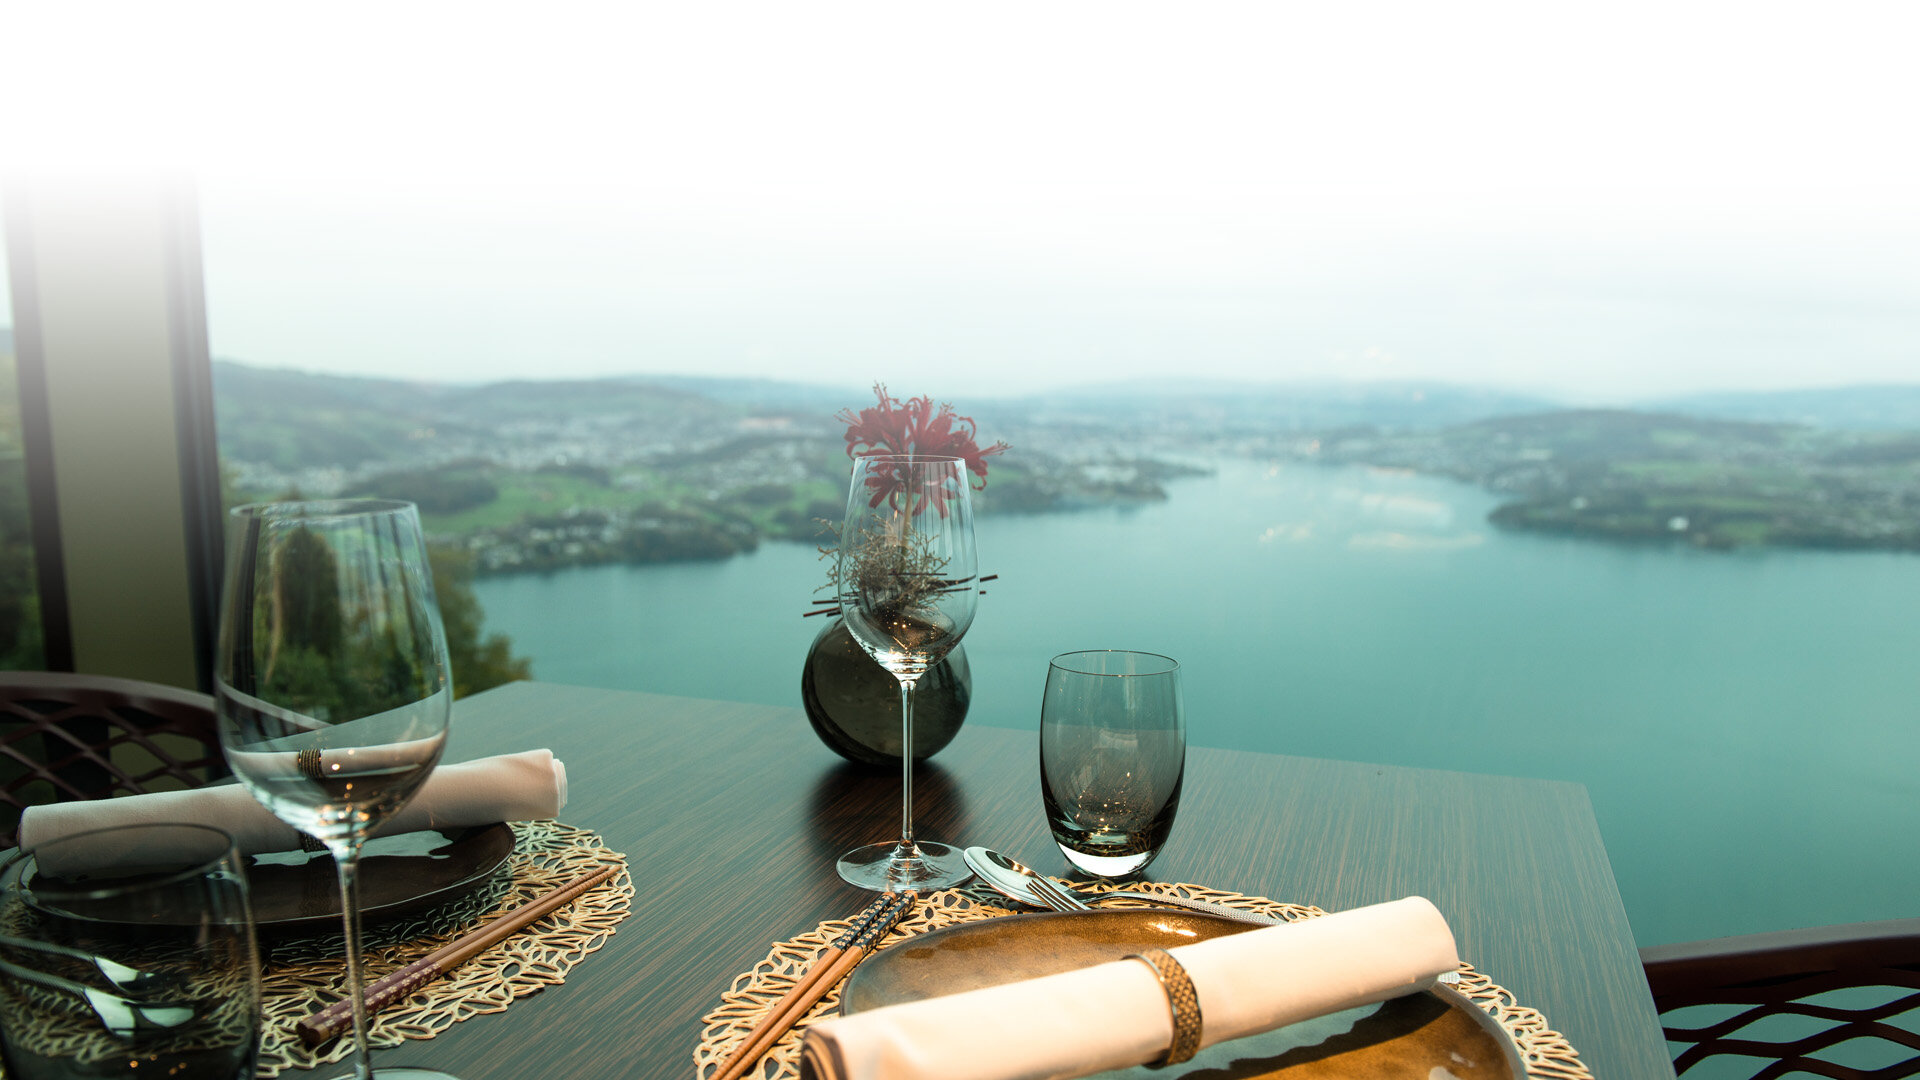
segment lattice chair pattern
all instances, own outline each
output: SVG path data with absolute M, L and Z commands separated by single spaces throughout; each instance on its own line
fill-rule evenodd
M 1679 1074 L 1701 1065 L 1697 1076 L 1771 1078 L 1808 1075 L 1846 1080 L 1891 1080 L 1920 1073 L 1920 918 L 1819 928 L 1641 949 L 1640 954 Z
M 212 697 L 138 680 L 59 673 L 0 672 L 0 847 L 14 846 L 20 814 L 28 805 L 195 787 L 229 773 L 220 749 Z

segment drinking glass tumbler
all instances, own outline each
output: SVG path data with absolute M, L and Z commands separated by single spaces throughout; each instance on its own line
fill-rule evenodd
M 1151 863 L 1165 843 L 1176 814 L 1183 777 L 1186 739 L 1178 662 L 1156 654 L 1111 650 L 1071 652 L 1055 657 L 1050 663 L 1041 712 L 1040 747 L 1043 802 L 1052 836 L 1071 865 L 1102 878 L 1135 874 Z
M 83 832 L 13 856 L 0 871 L 0 1051 L 8 1080 L 74 1080 L 102 1077 L 154 1077 L 172 1080 L 249 1080 L 254 1075 L 261 1025 L 260 963 L 243 869 L 231 839 L 222 830 L 194 824 L 151 824 Z

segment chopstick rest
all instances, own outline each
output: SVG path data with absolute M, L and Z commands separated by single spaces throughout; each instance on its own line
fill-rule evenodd
M 1155 948 L 1127 955 L 1122 959 L 1138 960 L 1153 971 L 1167 997 L 1173 1032 L 1171 1043 L 1165 1055 L 1149 1064 L 1155 1068 L 1182 1063 L 1192 1058 L 1198 1050 L 1202 1031 L 1202 1019 L 1197 991 L 1184 967 L 1169 953 L 1162 949 Z

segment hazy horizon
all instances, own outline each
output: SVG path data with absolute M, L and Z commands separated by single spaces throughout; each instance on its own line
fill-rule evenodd
M 216 354 L 256 365 L 471 382 L 527 377 L 689 374 L 854 385 L 876 381 L 950 397 L 1023 396 L 1087 384 L 1170 376 L 1273 383 L 1400 380 L 1479 386 L 1588 404 L 1620 404 L 1696 393 L 1920 382 L 1920 266 L 1856 237 L 1665 236 L 1568 242 L 1276 228 L 1207 250 L 1185 230 L 1041 243 L 1014 229 L 908 240 L 863 226 L 809 233 L 669 230 L 643 221 L 514 220 L 510 204 L 464 221 L 365 198 L 339 218 L 304 207 L 276 219 L 271 197 L 249 213 L 210 197 L 204 210 L 210 334 Z M 1131 258 L 1106 260 L 1101 248 L 1132 243 Z M 359 258 L 349 249 L 356 233 L 368 246 Z
M 1688 394 L 1920 381 L 1920 143 L 1904 138 L 1920 75 L 1905 53 L 1920 32 L 1920 7 L 1869 3 L 1795 15 L 1733 4 L 1612 4 L 1602 11 L 1472 2 L 1444 7 L 1358 4 L 1325 11 L 1223 3 L 1170 12 L 1091 4 L 969 8 L 967 16 L 875 4 L 755 5 L 493 21 L 383 10 L 381 34 L 272 12 L 241 23 L 153 17 L 149 45 L 86 69 L 120 76 L 74 85 L 58 43 L 102 44 L 88 21 L 36 10 L 27 75 L 72 91 L 9 118 L 23 146 L 120 176 L 154 170 L 197 179 L 213 353 L 260 366 L 456 381 L 680 372 L 897 388 L 961 399 L 1136 377 L 1430 379 L 1604 405 Z
M 1920 380 L 1818 384 L 1761 390 L 1726 387 L 1613 402 L 1595 402 L 1556 396 L 1550 392 L 1418 377 L 1362 378 L 1312 377 L 1267 380 L 1251 377 L 1243 379 L 1209 378 L 1186 380 L 1186 392 L 1200 395 L 1253 388 L 1274 390 L 1361 387 L 1406 387 L 1498 393 L 1518 397 L 1535 397 L 1564 407 L 1647 407 L 1699 397 L 1836 392 L 1889 388 L 1920 390 Z M 312 375 L 396 379 L 445 386 L 478 387 L 516 382 L 589 382 L 602 379 L 629 380 L 691 380 L 788 385 L 811 391 L 843 391 L 863 398 L 878 379 L 857 382 L 844 379 L 809 380 L 768 375 L 718 375 L 693 371 L 618 372 L 546 377 L 528 374 L 473 381 L 407 378 L 390 375 L 367 375 L 252 363 L 216 355 L 213 359 L 257 369 Z M 1184 382 L 1174 376 L 1147 376 L 1075 383 L 1024 393 L 986 392 L 969 395 L 968 401 L 1020 401 L 1055 393 L 1068 394 L 1101 391 L 1141 391 Z
M 1905 380 L 1826 382 L 1760 389 L 1727 386 L 1609 401 L 1595 401 L 1539 389 L 1416 376 L 1359 377 L 1313 376 L 1262 378 L 1258 376 L 1181 378 L 1163 374 L 1057 384 L 1044 390 L 1017 392 L 987 390 L 967 395 L 973 401 L 1019 401 L 1052 393 L 1121 392 L 1160 392 L 1163 386 L 1199 395 L 1252 388 L 1277 390 L 1349 387 L 1388 387 L 1441 388 L 1538 398 L 1563 407 L 1650 407 L 1697 397 L 1835 392 L 1881 388 L 1920 389 L 1920 376 Z M 617 370 L 569 375 L 515 374 L 476 379 L 445 379 L 386 372 L 362 372 L 254 362 L 215 353 L 210 359 L 262 370 L 308 375 L 394 380 L 452 387 L 479 387 L 517 382 L 589 382 L 597 380 L 705 380 L 788 385 L 807 390 L 846 392 L 860 397 L 885 378 L 830 377 L 810 379 L 772 374 L 717 374 L 692 370 L 623 371 Z M 13 326 L 0 321 L 0 336 L 12 335 Z

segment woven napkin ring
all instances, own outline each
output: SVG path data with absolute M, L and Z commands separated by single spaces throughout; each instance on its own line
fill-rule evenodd
M 300 749 L 295 757 L 295 766 L 302 776 L 314 781 L 324 780 L 322 756 L 320 750 L 314 747 Z M 298 835 L 301 851 L 315 853 L 326 850 L 326 846 L 310 835 L 300 831 Z
M 1199 1046 L 1202 1028 L 1202 1020 L 1197 993 L 1187 973 L 1180 963 L 1165 950 L 1149 949 L 1144 952 L 1129 954 L 1123 958 L 1141 961 L 1153 971 L 1167 997 L 1173 1028 L 1172 1042 L 1165 1055 L 1149 1064 L 1156 1068 L 1183 1063 L 1194 1056 Z

